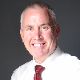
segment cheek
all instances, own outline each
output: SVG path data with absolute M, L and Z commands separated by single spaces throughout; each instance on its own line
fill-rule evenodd
M 31 38 L 30 34 L 26 32 L 24 32 L 23 35 L 23 41 L 25 45 L 29 44 L 29 42 Z
M 45 34 L 44 38 L 47 43 L 47 48 L 51 49 L 52 48 L 55 46 L 55 39 L 54 35 L 50 32 L 46 33 L 48 34 Z
M 31 38 L 29 35 L 25 34 L 23 40 L 24 45 L 27 50 L 31 49 L 30 48 L 30 44 Z
M 52 32 L 47 32 L 42 35 L 44 35 L 44 39 L 49 40 L 53 40 L 53 36 Z

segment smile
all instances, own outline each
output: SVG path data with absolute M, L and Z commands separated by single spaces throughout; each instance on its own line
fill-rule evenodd
M 31 45 L 35 46 L 33 47 L 43 47 L 45 43 L 36 43 Z

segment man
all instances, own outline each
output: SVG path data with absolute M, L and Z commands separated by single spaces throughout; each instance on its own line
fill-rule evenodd
M 80 80 L 80 60 L 76 59 L 78 58 L 74 56 L 72 56 L 69 54 L 62 52 L 58 46 L 57 45 L 58 38 L 60 30 L 60 28 L 56 21 L 56 17 L 54 12 L 47 4 L 38 2 L 34 2 L 36 3 L 29 4 L 23 12 L 22 11 L 21 18 L 21 22 L 20 33 L 22 40 L 23 44 L 24 42 L 25 47 L 33 57 L 33 60 L 24 64 L 14 71 L 13 76 L 12 74 L 11 80 L 38 80 L 40 79 L 34 79 L 35 73 L 35 67 L 36 65 L 40 65 L 44 67 L 44 69 L 40 75 L 41 79 L 40 80 Z

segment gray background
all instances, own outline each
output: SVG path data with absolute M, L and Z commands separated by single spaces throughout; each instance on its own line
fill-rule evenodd
M 14 69 L 15 69 L 22 64 L 23 64 L 31 59 L 31 57 L 25 49 L 22 43 L 21 42 L 20 36 L 19 33 L 19 21 L 21 12 L 25 6 L 27 2 L 31 0 L 0 0 L 0 80 L 10 80 L 11 75 Z M 60 23 L 61 27 L 61 32 L 60 36 L 59 45 L 61 48 L 62 49 L 66 52 L 70 53 L 71 55 L 76 56 L 79 58 L 80 58 L 80 0 L 43 0 L 49 3 L 54 8 L 57 18 L 58 23 Z

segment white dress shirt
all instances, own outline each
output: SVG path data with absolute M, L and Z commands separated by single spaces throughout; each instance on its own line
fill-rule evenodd
M 77 57 L 73 56 L 70 55 L 70 54 L 62 52 L 59 48 L 57 48 L 54 53 L 49 56 L 42 64 L 39 64 L 45 67 L 45 69 L 42 73 L 42 80 L 80 80 L 80 61 Z M 34 69 L 37 64 L 35 61 L 36 60 L 31 60 L 31 61 L 24 64 L 14 71 L 13 75 L 11 76 L 11 80 L 34 80 L 34 78 L 33 78 L 35 73 L 35 69 Z

